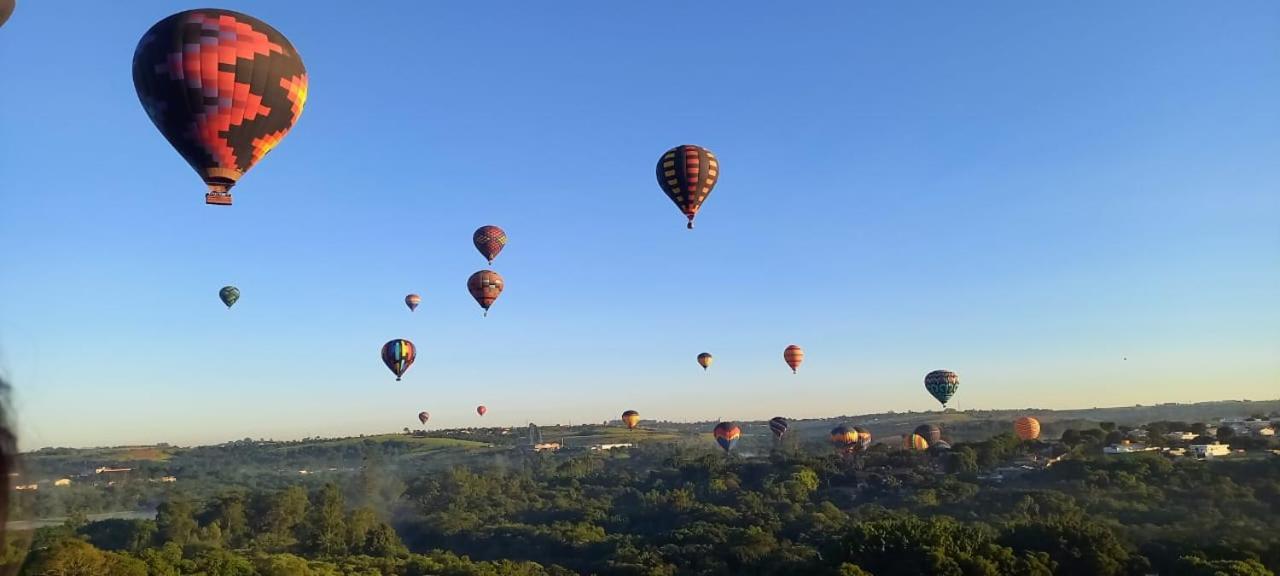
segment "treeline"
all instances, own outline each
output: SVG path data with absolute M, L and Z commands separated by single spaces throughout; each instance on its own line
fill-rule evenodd
M 1148 454 L 1094 457 L 1092 439 L 1121 429 L 1083 432 L 1073 454 L 1051 466 L 994 482 L 988 471 L 1015 462 L 1043 463 L 1065 449 L 999 435 L 982 442 L 959 443 L 949 452 L 912 452 L 879 445 L 851 458 L 784 445 L 763 458 L 742 458 L 671 445 L 647 444 L 625 451 L 565 456 L 534 454 L 492 466 L 457 467 L 437 473 L 405 476 L 375 457 L 342 483 L 266 490 L 235 490 L 200 500 L 174 494 L 162 503 L 155 520 L 84 523 L 82 516 L 61 527 L 38 531 L 22 574 L 382 575 L 569 574 L 678 575 L 783 574 L 903 576 L 921 574 L 955 575 L 1266 576 L 1280 569 L 1280 457 L 1204 462 Z

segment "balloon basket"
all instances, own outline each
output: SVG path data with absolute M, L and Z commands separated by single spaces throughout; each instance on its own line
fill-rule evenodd
M 229 193 L 215 193 L 211 192 L 206 194 L 206 205 L 223 205 L 228 206 L 232 205 L 232 195 Z

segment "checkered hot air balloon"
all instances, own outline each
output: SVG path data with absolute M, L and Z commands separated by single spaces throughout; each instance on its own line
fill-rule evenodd
M 695 145 L 681 145 L 669 150 L 661 156 L 656 168 L 656 174 L 659 185 L 686 217 L 688 221 L 687 227 L 693 230 L 695 218 L 702 204 L 707 198 L 718 181 L 719 173 L 718 161 L 713 153 L 706 149 Z
M 924 384 L 927 391 L 937 400 L 941 403 L 944 409 L 949 401 L 957 391 L 959 383 L 958 375 L 954 372 L 946 370 L 935 370 L 927 374 L 924 380 Z
M 717 443 L 727 454 L 734 448 L 741 434 L 740 428 L 735 424 L 731 422 L 720 422 L 713 430 L 713 435 Z
M 196 171 L 208 187 L 206 204 L 231 205 L 231 189 L 244 173 L 269 152 L 284 138 L 300 117 L 307 99 L 307 74 L 299 54 L 286 37 L 266 23 L 245 14 L 221 9 L 198 9 L 177 13 L 156 23 L 142 37 L 135 50 L 132 67 L 135 90 L 148 116 L 168 141 Z
M 396 376 L 396 380 L 400 381 L 403 375 L 413 363 L 416 357 L 416 348 L 411 341 L 404 339 L 395 339 L 387 342 L 382 348 L 381 353 L 382 360 L 389 370 Z
M 487 260 L 490 265 L 506 245 L 508 240 L 506 233 L 499 227 L 491 225 L 487 225 L 479 228 L 473 233 L 473 243 L 476 248 Z
M 467 284 L 469 293 L 485 311 L 485 317 L 489 309 L 501 294 L 504 288 L 504 280 L 499 274 L 491 270 L 480 270 L 469 277 Z

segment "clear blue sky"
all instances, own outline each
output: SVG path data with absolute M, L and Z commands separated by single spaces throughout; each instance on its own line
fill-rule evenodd
M 214 442 L 246 437 L 289 438 L 398 430 L 429 409 L 433 426 L 602 421 L 632 407 L 651 419 L 806 417 L 932 408 L 921 382 L 926 371 L 945 367 L 961 373 L 958 408 L 1071 407 L 1278 396 L 1280 369 L 1280 6 L 1274 2 L 815 2 L 785 10 L 777 2 L 224 2 L 273 24 L 299 48 L 310 74 L 310 98 L 295 131 L 240 182 L 232 209 L 204 206 L 200 181 L 148 121 L 134 94 L 129 64 L 137 39 L 154 21 L 191 5 L 171 2 L 21 2 L 0 37 L 0 366 L 13 382 L 23 446 Z M 656 157 L 681 142 L 707 146 L 721 159 L 722 178 L 691 231 L 653 180 Z M 491 222 L 507 229 L 512 241 L 495 264 L 508 288 L 486 319 L 468 295 L 464 280 L 486 264 L 469 243 L 472 229 Z M 418 361 L 398 384 L 377 358 L 380 344 L 398 336 L 419 344 Z M 780 357 L 790 342 L 806 347 L 807 361 L 794 377 Z M 216 300 L 221 285 L 238 284 L 244 296 L 231 312 Z M 708 375 L 693 360 L 705 349 L 718 359 Z M 412 290 L 425 298 L 415 315 L 400 302 Z

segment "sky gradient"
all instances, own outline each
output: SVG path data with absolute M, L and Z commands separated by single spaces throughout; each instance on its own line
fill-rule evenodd
M 24 1 L 0 34 L 0 371 L 11 380 L 23 448 L 343 435 L 398 430 L 428 409 L 432 427 L 604 421 L 627 409 L 668 420 L 798 418 L 936 407 L 921 385 L 925 372 L 945 367 L 961 374 L 956 408 L 1079 407 L 1278 396 L 1280 376 L 1280 4 L 1273 2 L 814 2 L 784 9 L 775 2 L 700 3 L 227 1 L 219 6 L 261 17 L 289 37 L 306 62 L 311 86 L 306 111 L 285 141 L 241 180 L 231 209 L 205 206 L 200 180 L 149 122 L 134 93 L 129 64 L 139 36 L 156 20 L 192 5 L 142 0 L 116 4 Z M 706 146 L 720 157 L 722 176 L 691 232 L 653 178 L 659 154 L 682 142 Z M 512 239 L 494 265 L 508 285 L 487 319 L 466 292 L 466 278 L 486 264 L 469 242 L 472 229 L 500 224 Z M 418 344 L 418 361 L 398 384 L 377 357 L 383 342 L 400 336 Z M 790 342 L 807 350 L 801 373 L 791 376 L 780 356 Z M 240 286 L 242 298 L 230 312 L 216 298 L 225 283 Z M 694 362 L 703 350 L 717 357 L 707 375 Z M 415 314 L 401 303 L 409 291 L 425 299 Z

